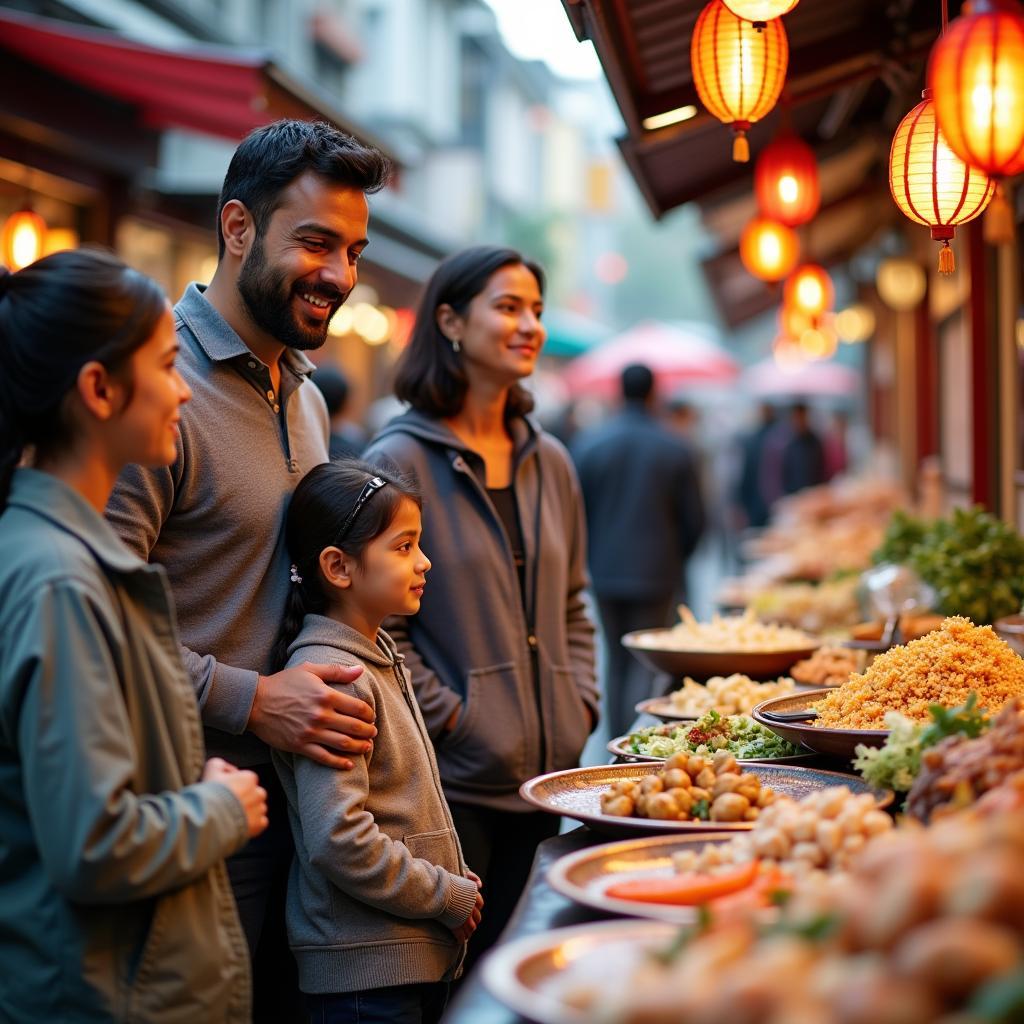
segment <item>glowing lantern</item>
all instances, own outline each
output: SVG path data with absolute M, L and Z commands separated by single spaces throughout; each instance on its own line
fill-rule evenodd
M 27 207 L 12 213 L 7 219 L 0 234 L 0 259 L 11 271 L 18 271 L 41 257 L 47 228 L 44 219 Z
M 762 25 L 791 11 L 800 0 L 722 0 L 731 12 L 743 19 Z
M 891 309 L 899 312 L 908 311 L 917 307 L 924 298 L 927 288 L 927 277 L 921 266 L 912 260 L 905 258 L 887 258 L 879 264 L 876 273 L 876 287 L 881 298 Z
M 829 358 L 835 353 L 838 346 L 838 338 L 833 328 L 829 326 L 822 325 L 809 328 L 803 331 L 798 338 L 798 342 L 801 353 L 809 360 L 819 360 Z
M 797 340 L 804 331 L 814 326 L 815 318 L 803 311 L 784 303 L 780 306 L 778 318 L 781 334 Z
M 830 276 L 821 266 L 814 264 L 804 264 L 796 269 L 786 281 L 783 294 L 784 304 L 805 314 L 813 320 L 832 308 L 834 300 L 834 291 Z
M 928 85 L 934 95 L 937 120 L 949 148 L 962 160 L 998 181 L 1024 171 L 1024 16 L 1019 5 L 1011 0 L 978 0 L 964 6 L 965 13 L 953 21 L 932 50 L 928 71 Z M 986 218 L 986 235 L 989 241 L 1000 243 L 1012 240 L 1014 218 L 1000 186 Z
M 754 173 L 755 191 L 761 213 L 792 227 L 807 223 L 817 212 L 821 202 L 817 163 L 812 148 L 794 136 L 787 136 L 773 142 L 761 152 L 757 160 Z
M 711 0 L 698 17 L 691 41 L 691 60 L 693 79 L 703 105 L 719 120 L 732 127 L 736 135 L 733 148 L 733 159 L 742 162 L 749 160 L 749 147 L 745 135 L 750 126 L 765 116 L 775 105 L 783 87 L 788 59 L 788 44 L 785 31 L 780 20 L 773 20 L 761 27 L 735 15 L 719 0 Z
M 794 232 L 787 227 L 767 218 L 754 218 L 748 224 L 740 237 L 739 248 L 741 260 L 746 268 L 753 276 L 765 281 L 779 281 L 791 272 L 796 265 L 799 255 L 799 242 Z
M 835 320 L 836 331 L 840 340 L 848 344 L 854 344 L 865 341 L 873 334 L 876 322 L 874 314 L 870 307 L 863 304 L 855 304 L 844 309 L 837 313 Z
M 932 238 L 941 242 L 938 267 L 940 273 L 949 274 L 955 269 L 954 256 L 948 242 L 955 236 L 955 226 L 970 221 L 982 213 L 992 198 L 995 183 L 986 174 L 966 164 L 950 149 L 937 125 L 931 91 L 926 88 L 923 101 L 903 118 L 894 136 L 889 156 L 889 180 L 891 193 L 902 213 L 912 220 L 930 227 Z

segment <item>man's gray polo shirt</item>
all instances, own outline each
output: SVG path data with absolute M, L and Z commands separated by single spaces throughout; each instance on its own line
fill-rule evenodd
M 290 496 L 305 473 L 327 460 L 328 419 L 323 398 L 307 379 L 314 367 L 299 351 L 287 349 L 281 361 L 280 393 L 275 393 L 268 370 L 203 296 L 201 286 L 191 284 L 173 311 L 180 345 L 179 368 L 194 395 L 183 409 L 177 459 L 170 467 L 152 470 L 131 466 L 120 477 L 107 510 L 108 517 L 127 544 L 145 559 L 165 566 L 174 595 L 186 663 L 200 703 L 209 751 L 245 767 L 270 762 L 268 749 L 245 729 L 259 674 L 271 673 L 270 652 L 283 615 L 290 582 L 283 523 Z

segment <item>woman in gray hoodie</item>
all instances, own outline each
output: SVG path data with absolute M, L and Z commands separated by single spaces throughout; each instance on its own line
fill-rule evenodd
M 417 477 L 424 490 L 423 538 L 434 561 L 430 587 L 416 617 L 388 620 L 388 628 L 406 658 L 423 716 L 435 744 L 443 784 L 467 858 L 484 881 L 489 910 L 470 946 L 470 961 L 495 941 L 523 891 L 539 841 L 557 832 L 558 819 L 530 809 L 517 794 L 520 784 L 536 774 L 575 766 L 597 718 L 598 696 L 594 670 L 594 631 L 584 603 L 586 542 L 580 490 L 567 451 L 529 416 L 534 402 L 520 382 L 532 373 L 547 333 L 542 324 L 544 277 L 540 268 L 509 248 L 477 247 L 446 258 L 428 282 L 412 336 L 396 371 L 396 394 L 412 408 L 389 424 L 369 447 L 367 458 L 386 456 Z
M 443 793 L 432 748 L 399 653 L 380 625 L 387 615 L 416 613 L 431 564 L 420 548 L 420 501 L 417 489 L 394 472 L 346 459 L 314 467 L 298 485 L 287 514 L 286 540 L 292 560 L 290 598 L 273 657 L 280 667 L 309 663 L 363 666 L 354 691 L 373 708 L 378 732 L 370 753 L 355 758 L 352 771 L 339 771 L 302 756 L 273 752 L 286 797 L 296 850 L 290 876 L 286 912 L 289 939 L 314 1024 L 431 1024 L 439 1019 L 447 998 L 447 983 L 458 974 L 467 940 L 480 920 L 479 880 L 466 866 Z

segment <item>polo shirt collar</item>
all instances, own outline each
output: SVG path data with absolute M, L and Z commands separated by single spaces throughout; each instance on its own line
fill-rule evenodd
M 206 286 L 192 281 L 175 307 L 175 313 L 188 327 L 204 352 L 212 361 L 222 362 L 241 357 L 256 358 L 242 339 L 204 296 Z M 316 367 L 300 350 L 285 347 L 283 360 L 297 376 L 310 376 Z

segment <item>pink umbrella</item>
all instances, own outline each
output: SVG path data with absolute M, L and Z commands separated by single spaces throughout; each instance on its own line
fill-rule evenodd
M 722 347 L 694 330 L 655 321 L 645 321 L 588 351 L 568 364 L 562 377 L 573 397 L 585 394 L 608 398 L 618 396 L 621 372 L 627 365 L 640 363 L 648 366 L 654 374 L 659 392 L 664 396 L 682 385 L 690 383 L 727 384 L 734 380 L 739 372 L 738 365 Z
M 862 386 L 862 376 L 857 369 L 831 361 L 809 361 L 793 366 L 781 366 L 773 359 L 766 359 L 751 366 L 744 374 L 743 383 L 748 392 L 759 397 L 777 397 L 797 395 L 835 396 L 840 397 L 856 394 Z

